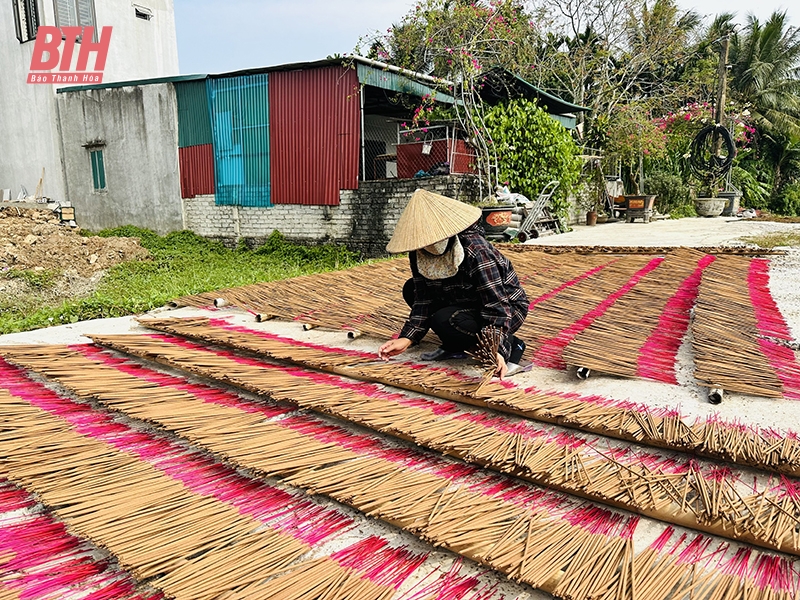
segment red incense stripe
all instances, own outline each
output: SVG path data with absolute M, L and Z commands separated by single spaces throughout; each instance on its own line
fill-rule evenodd
M 595 275 L 607 267 L 615 263 L 618 259 L 614 259 L 607 263 L 596 267 L 580 275 L 569 281 L 564 283 L 553 290 L 542 295 L 530 302 L 529 309 L 533 309 L 536 305 L 548 300 L 557 295 L 566 289 L 579 283 Z
M 703 272 L 716 259 L 716 255 L 707 255 L 699 260 L 697 269 L 684 280 L 678 289 L 668 301 L 656 327 L 640 349 L 638 361 L 638 376 L 667 383 L 678 384 L 675 374 L 675 366 L 677 354 L 690 322 L 690 312 L 696 301 Z
M 779 341 L 790 342 L 792 337 L 786 322 L 769 290 L 769 261 L 764 259 L 752 259 L 748 275 L 748 287 L 758 330 L 758 344 L 783 385 L 784 396 L 794 399 L 800 399 L 800 368 L 793 350 Z
M 655 257 L 646 266 L 635 273 L 628 282 L 598 305 L 570 326 L 560 331 L 556 336 L 543 341 L 533 358 L 533 362 L 540 366 L 559 369 L 564 369 L 566 365 L 562 357 L 564 349 L 578 334 L 590 327 L 595 320 L 601 316 L 621 297 L 627 293 L 637 285 L 641 279 L 658 267 L 664 259 L 663 257 Z

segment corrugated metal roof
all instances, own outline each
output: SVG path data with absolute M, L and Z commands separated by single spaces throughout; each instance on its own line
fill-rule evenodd
M 354 69 L 333 66 L 324 68 L 270 73 L 270 110 L 272 165 L 272 201 L 276 204 L 339 205 L 339 189 L 358 189 L 360 137 L 360 108 L 359 83 Z
M 207 78 L 208 74 L 193 74 L 191 75 L 184 75 L 125 81 L 119 82 L 95 84 L 83 86 L 74 86 L 63 88 L 58 88 L 55 93 L 63 93 L 103 89 L 107 89 L 165 83 L 173 83 L 186 81 L 203 80 Z
M 178 134 L 179 140 L 178 144 L 180 148 L 212 143 L 212 131 L 207 86 L 207 80 L 192 80 L 174 83 L 176 93 L 178 113 Z
M 198 195 L 215 194 L 214 161 L 214 153 L 212 143 L 208 144 L 179 148 L 181 194 L 182 198 L 192 198 Z
M 257 206 L 270 206 L 270 156 L 269 83 L 267 74 L 213 79 L 209 81 L 211 117 L 214 142 L 216 193 L 216 203 L 224 205 Z
M 438 91 L 428 86 L 408 78 L 400 74 L 366 65 L 359 63 L 357 66 L 358 79 L 362 84 L 397 92 L 405 93 L 421 97 L 428 95 L 433 95 L 437 101 L 444 103 L 455 104 L 455 98 L 449 95 Z
M 564 115 L 571 116 L 570 113 L 591 111 L 591 109 L 566 101 L 541 89 L 506 69 L 497 67 L 488 71 L 482 76 L 484 85 L 481 91 L 481 97 L 486 101 L 500 101 L 520 96 L 535 100 L 553 115 Z
M 577 125 L 577 119 L 575 116 L 550 114 L 549 116 L 563 125 L 566 129 L 575 129 Z
M 58 89 L 57 93 L 65 93 L 69 92 L 153 84 L 169 82 L 176 82 L 210 78 L 220 78 L 262 74 L 274 72 L 296 71 L 329 67 L 333 66 L 353 68 L 357 65 L 371 67 L 382 73 L 399 71 L 401 76 L 411 80 L 417 80 L 429 82 L 433 81 L 447 87 L 452 87 L 453 83 L 404 69 L 357 56 L 330 58 L 319 60 L 245 69 L 213 74 L 198 74 L 174 76 L 96 84 L 84 86 L 74 86 Z

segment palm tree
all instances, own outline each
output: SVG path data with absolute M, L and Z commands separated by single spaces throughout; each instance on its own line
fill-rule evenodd
M 730 88 L 743 102 L 751 104 L 753 115 L 764 130 L 800 134 L 800 30 L 789 25 L 786 12 L 775 11 L 764 24 L 752 15 L 748 16 L 747 23 L 743 31 L 732 35 L 730 60 L 732 67 Z

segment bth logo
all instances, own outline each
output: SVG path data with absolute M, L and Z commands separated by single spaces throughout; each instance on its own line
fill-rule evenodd
M 39 26 L 28 76 L 28 83 L 59 84 L 93 84 L 102 83 L 112 31 L 112 26 L 103 26 L 99 41 L 93 42 L 94 28 L 90 26 L 86 27 L 69 27 Z M 93 53 L 95 55 L 92 71 L 88 67 L 90 57 Z M 76 57 L 76 45 L 79 49 Z M 76 63 L 73 68 L 73 58 Z

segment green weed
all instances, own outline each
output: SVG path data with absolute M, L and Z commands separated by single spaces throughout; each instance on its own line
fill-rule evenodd
M 51 270 L 42 270 L 38 271 L 31 269 L 19 270 L 21 269 L 11 269 L 1 275 L 7 279 L 18 279 L 23 281 L 31 288 L 38 290 L 44 289 L 52 286 L 58 276 L 58 272 Z
M 756 244 L 762 248 L 773 248 L 781 246 L 800 246 L 800 233 L 796 232 L 777 232 L 744 238 L 748 242 Z

